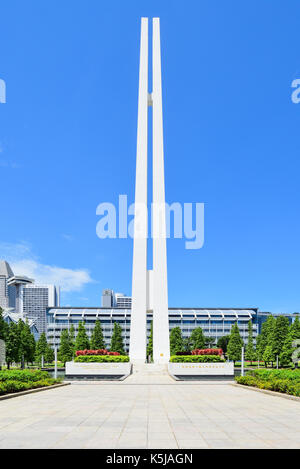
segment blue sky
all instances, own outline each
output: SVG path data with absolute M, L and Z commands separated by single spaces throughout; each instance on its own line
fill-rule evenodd
M 14 268 L 35 276 L 41 281 L 53 281 L 63 284 L 62 304 L 77 306 L 99 306 L 103 287 L 131 294 L 132 239 L 100 240 L 96 235 L 96 206 L 102 202 L 117 203 L 119 194 L 127 194 L 129 203 L 133 202 L 134 191 L 140 16 L 159 16 L 161 20 L 166 197 L 168 202 L 203 202 L 205 206 L 205 243 L 201 250 L 185 250 L 183 240 L 168 240 L 169 306 L 204 307 L 258 307 L 262 310 L 281 312 L 299 311 L 300 289 L 299 153 L 300 106 L 291 101 L 291 82 L 300 76 L 299 32 L 300 28 L 300 4 L 296 1 L 198 1 L 146 1 L 13 0 L 1 4 L 1 40 L 0 77 L 7 85 L 7 104 L 0 104 L 0 134 L 1 212 L 0 257 L 10 260 Z

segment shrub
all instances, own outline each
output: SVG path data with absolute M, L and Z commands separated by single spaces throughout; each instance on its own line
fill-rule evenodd
M 10 379 L 5 381 L 0 381 L 0 395 L 11 393 L 18 392 L 26 390 L 49 386 L 60 382 L 60 380 L 56 380 L 48 377 L 47 379 L 41 379 L 37 381 L 31 382 L 24 382 Z
M 97 362 L 95 363 L 114 362 L 129 362 L 129 357 L 127 356 L 122 355 L 118 354 L 119 355 L 113 355 L 110 354 L 106 355 L 81 355 L 77 356 L 74 360 L 75 362 L 88 363 Z
M 265 389 L 285 393 L 296 396 L 300 396 L 300 370 L 250 370 L 246 376 L 235 377 L 236 381 L 240 384 L 257 387 L 260 389 Z
M 26 382 L 31 383 L 37 381 L 44 380 L 49 378 L 49 374 L 47 372 L 38 370 L 2 370 L 4 371 L 0 371 L 0 383 L 8 380 L 12 380 L 18 382 Z
M 176 355 L 170 357 L 170 362 L 177 363 L 197 363 L 201 362 L 205 363 L 214 362 L 225 362 L 225 359 L 222 358 L 218 355 L 198 355 L 180 356 Z
M 275 369 L 256 369 L 258 370 L 253 370 L 249 371 L 249 374 L 258 378 L 261 380 L 280 379 L 286 379 L 294 381 L 299 381 L 300 383 L 300 369 L 294 369 L 296 370 L 288 369 L 283 369 L 279 370 Z

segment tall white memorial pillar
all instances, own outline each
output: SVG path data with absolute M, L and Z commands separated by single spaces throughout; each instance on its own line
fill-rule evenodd
M 139 81 L 138 108 L 137 144 L 136 165 L 135 208 L 133 255 L 132 289 L 131 327 L 130 334 L 130 346 L 129 353 L 131 362 L 145 362 L 146 356 L 146 313 L 147 291 L 147 229 L 148 225 L 147 214 L 144 213 L 147 207 L 147 157 L 148 135 L 148 18 L 141 18 L 140 58 Z
M 140 65 L 139 86 L 137 149 L 136 174 L 135 208 L 133 263 L 131 324 L 130 341 L 130 358 L 132 362 L 145 362 L 146 356 L 146 321 L 147 309 L 153 309 L 153 358 L 156 363 L 167 363 L 170 357 L 169 336 L 168 305 L 167 274 L 166 243 L 165 189 L 164 174 L 163 131 L 162 108 L 161 68 L 160 45 L 160 29 L 159 18 L 153 18 L 153 51 L 152 55 L 153 71 L 153 89 L 152 94 L 148 94 L 148 18 L 142 18 L 141 25 Z M 153 105 L 153 195 L 152 214 L 153 260 L 153 270 L 147 273 L 147 164 L 148 128 L 148 105 Z
M 153 89 L 152 93 L 153 119 L 153 208 L 152 212 L 153 260 L 153 358 L 155 363 L 164 363 L 168 362 L 170 357 L 169 334 L 168 305 L 167 270 L 166 245 L 166 229 L 165 196 L 164 161 L 163 140 L 162 94 L 161 73 L 160 22 L 159 18 L 153 18 L 153 60 Z

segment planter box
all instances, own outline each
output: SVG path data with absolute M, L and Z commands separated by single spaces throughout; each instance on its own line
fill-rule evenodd
M 106 380 L 104 379 L 113 380 L 122 380 L 126 378 L 131 373 L 131 369 L 132 365 L 128 362 L 112 363 L 103 363 L 93 362 L 87 363 L 73 362 L 66 362 L 65 379 L 68 380 L 76 379 L 77 380 L 81 379 L 90 380 Z
M 197 380 L 204 379 L 234 379 L 234 367 L 233 362 L 190 363 L 174 363 L 170 362 L 168 365 L 168 371 L 171 376 L 177 380 L 182 380 L 193 379 Z

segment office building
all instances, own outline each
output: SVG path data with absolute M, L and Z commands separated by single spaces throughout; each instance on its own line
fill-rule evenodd
M 14 289 L 9 288 L 8 283 L 9 278 L 13 276 L 13 272 L 11 268 L 7 262 L 3 260 L 0 260 L 0 307 L 3 308 L 9 308 L 13 306 L 15 296 L 14 295 Z
M 115 293 L 113 290 L 109 289 L 104 289 L 102 293 L 102 299 L 101 303 L 102 307 L 115 307 L 129 309 L 131 308 L 132 298 L 122 293 Z
M 24 315 L 30 319 L 35 321 L 37 327 L 40 333 L 46 332 L 46 311 L 47 307 L 54 307 L 59 305 L 59 289 L 54 285 L 37 285 L 33 284 L 31 285 L 24 285 L 21 287 L 20 298 L 20 311 L 24 313 Z
M 39 333 L 46 332 L 46 308 L 49 307 L 59 306 L 59 288 L 54 285 L 39 285 L 34 283 L 34 280 L 22 275 L 15 275 L 7 261 L 1 259 L 0 264 L 0 305 L 4 310 L 9 309 L 10 313 L 14 312 L 15 314 L 23 316 L 29 320 L 34 321 Z

